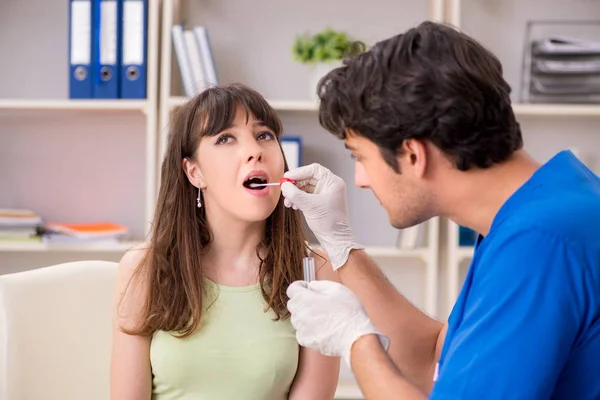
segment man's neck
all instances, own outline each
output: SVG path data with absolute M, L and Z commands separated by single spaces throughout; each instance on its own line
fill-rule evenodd
M 204 272 L 210 278 L 225 284 L 244 284 L 256 279 L 259 262 L 256 251 L 258 243 L 263 239 L 265 231 L 265 222 L 252 222 L 242 221 L 229 215 L 217 206 L 213 208 L 209 206 L 206 210 L 206 216 L 212 236 L 209 252 L 202 259 Z
M 533 175 L 541 165 L 523 151 L 518 151 L 507 161 L 487 169 L 480 169 L 464 172 L 453 170 L 447 180 L 450 184 L 444 188 L 446 192 L 444 197 L 450 200 L 442 211 L 443 215 L 460 225 L 470 228 L 484 236 L 488 234 L 494 219 L 503 204 Z

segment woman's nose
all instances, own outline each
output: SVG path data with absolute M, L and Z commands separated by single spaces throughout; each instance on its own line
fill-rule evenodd
M 247 162 L 258 161 L 262 161 L 262 148 L 256 144 L 252 145 L 247 151 L 246 163 Z

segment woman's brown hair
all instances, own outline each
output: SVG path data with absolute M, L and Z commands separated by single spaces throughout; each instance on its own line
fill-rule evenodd
M 203 309 L 203 280 L 201 258 L 208 251 L 211 241 L 211 234 L 205 216 L 205 207 L 198 208 L 196 204 L 197 188 L 190 183 L 182 167 L 183 159 L 194 159 L 201 139 L 207 136 L 214 136 L 231 125 L 240 106 L 274 132 L 278 139 L 282 133 L 282 124 L 276 112 L 259 93 L 243 85 L 230 85 L 208 88 L 173 112 L 165 157 L 162 164 L 160 189 L 148 249 L 134 276 L 143 276 L 148 287 L 140 324 L 126 333 L 147 336 L 159 330 L 177 332 L 182 338 L 191 335 L 199 325 Z M 307 251 L 299 212 L 285 207 L 281 196 L 273 213 L 267 218 L 264 238 L 255 249 L 260 260 L 259 279 L 261 291 L 267 306 L 265 310 L 274 310 L 276 320 L 288 318 L 286 289 L 292 282 L 302 278 L 302 260 Z M 284 159 L 286 172 L 289 167 Z

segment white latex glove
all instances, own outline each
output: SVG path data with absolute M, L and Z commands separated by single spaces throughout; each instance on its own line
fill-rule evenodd
M 281 185 L 282 194 L 285 198 L 284 202 L 286 206 L 301 210 L 304 215 L 308 225 L 315 235 L 323 249 L 329 255 L 334 271 L 345 264 L 352 249 L 362 249 L 363 247 L 355 242 L 354 236 L 348 221 L 346 198 L 346 186 L 344 181 L 325 167 L 315 163 L 286 172 L 283 176 L 297 181 L 296 185 L 286 182 Z
M 343 357 L 344 361 L 350 366 L 350 351 L 354 342 L 364 335 L 377 334 L 383 347 L 387 353 L 390 342 L 388 337 L 380 333 L 371 322 L 359 300 L 352 291 L 339 282 L 325 281 L 296 281 L 288 287 L 287 294 L 290 299 L 288 302 L 287 307 L 291 314 L 291 322 L 296 330 L 296 336 L 298 343 L 302 346 L 316 350 L 325 355 Z

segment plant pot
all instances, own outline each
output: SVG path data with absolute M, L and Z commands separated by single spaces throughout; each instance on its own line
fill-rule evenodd
M 342 61 L 340 59 L 339 61 L 321 62 L 313 64 L 310 74 L 310 88 L 309 86 L 310 94 L 310 98 L 313 100 L 318 100 L 317 89 L 319 81 L 328 73 L 332 70 L 342 65 Z

